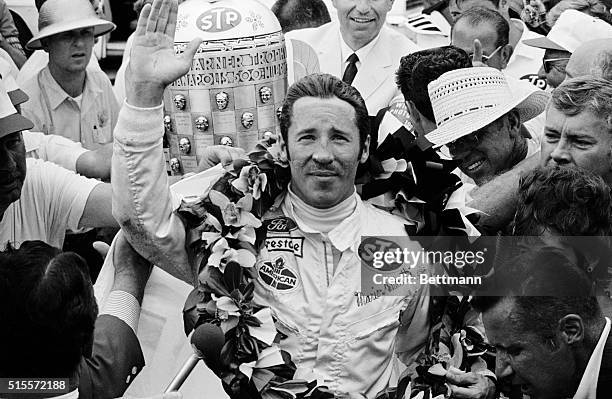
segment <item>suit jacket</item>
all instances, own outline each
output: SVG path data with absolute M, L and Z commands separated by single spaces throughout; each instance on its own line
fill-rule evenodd
M 352 85 L 359 91 L 366 103 L 370 115 L 375 116 L 379 110 L 388 106 L 393 98 L 402 95 L 395 82 L 395 76 L 401 57 L 419 50 L 418 46 L 401 34 L 384 25 L 379 35 L 378 40 L 365 60 L 360 60 L 361 64 Z M 319 27 L 295 30 L 286 34 L 287 38 L 302 40 L 311 46 L 318 55 L 321 72 L 328 73 L 341 78 L 343 74 L 344 62 L 341 58 L 341 38 L 339 22 L 328 23 Z
M 79 399 L 107 399 L 121 397 L 131 382 L 145 365 L 144 359 L 140 344 L 132 329 L 124 322 L 115 316 L 107 315 L 100 315 L 97 319 L 95 324 L 93 348 L 91 357 L 81 359 L 79 367 Z

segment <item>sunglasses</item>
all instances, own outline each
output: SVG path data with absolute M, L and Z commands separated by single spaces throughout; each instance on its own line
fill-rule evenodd
M 454 155 L 458 154 L 465 151 L 468 151 L 478 146 L 487 133 L 487 130 L 482 129 L 462 137 L 449 143 L 448 143 L 440 148 L 441 153 L 445 156 L 449 158 L 454 158 L 453 154 Z
M 491 58 L 505 45 L 501 45 L 494 49 L 494 51 L 490 53 L 492 54 L 486 55 L 483 54 L 481 59 L 480 61 L 486 64 L 489 60 Z M 473 59 L 474 53 L 468 53 L 469 57 L 472 59 Z
M 545 73 L 550 73 L 551 68 L 554 68 L 561 72 L 564 72 L 565 68 L 564 64 L 563 66 L 555 63 L 555 62 L 560 61 L 567 61 L 571 58 L 567 57 L 563 57 L 565 58 L 559 58 L 543 59 L 543 68 Z

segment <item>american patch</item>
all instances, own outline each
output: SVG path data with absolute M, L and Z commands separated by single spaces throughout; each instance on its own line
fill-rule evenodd
M 265 220 L 263 222 L 268 232 L 289 232 L 297 228 L 296 222 L 291 219 L 286 217 L 278 217 L 273 219 Z
M 277 251 L 288 252 L 292 252 L 295 256 L 299 257 L 303 257 L 303 249 L 304 237 L 298 237 L 283 236 L 279 237 L 270 237 L 266 238 L 265 242 L 265 246 L 268 251 L 273 252 Z
M 259 276 L 262 282 L 272 288 L 279 291 L 289 291 L 297 287 L 298 281 L 296 274 L 286 266 L 286 261 L 281 255 L 272 261 L 266 261 L 260 264 L 258 271 Z

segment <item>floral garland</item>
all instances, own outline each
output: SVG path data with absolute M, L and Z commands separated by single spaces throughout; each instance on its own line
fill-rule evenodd
M 185 330 L 187 334 L 203 323 L 217 327 L 225 339 L 217 359 L 206 359 L 207 365 L 221 378 L 225 391 L 233 398 L 256 399 L 335 398 L 334 393 L 297 368 L 288 353 L 280 348 L 279 343 L 285 336 L 276 329 L 271 309 L 253 304 L 256 256 L 265 238 L 261 220 L 266 212 L 279 206 L 278 200 L 288 184 L 290 175 L 282 137 L 277 135 L 257 145 L 246 160 L 241 159 L 233 162 L 205 195 L 195 200 L 183 200 L 178 212 L 187 230 L 186 245 L 191 264 L 197 266 L 199 285 L 188 297 L 184 309 Z M 457 357 L 444 357 L 442 347 L 449 353 L 453 343 L 460 342 L 464 349 L 463 353 L 469 353 L 467 330 L 454 328 L 451 334 L 441 334 L 443 323 L 432 321 L 433 328 L 428 351 L 419 360 L 419 378 L 409 378 L 411 387 L 399 396 L 388 390 L 380 394 L 381 398 L 410 398 L 431 388 L 431 393 L 440 392 L 440 379 L 428 371 L 434 365 Z M 445 199 L 457 187 L 455 179 L 447 179 L 447 184 L 439 185 L 427 192 L 422 191 L 409 176 L 421 175 L 426 159 L 419 159 L 414 152 L 395 147 L 396 156 L 413 157 L 414 172 L 392 174 L 400 180 L 386 180 L 385 184 L 400 182 L 406 193 L 419 193 L 428 200 L 428 205 L 418 204 L 418 214 L 435 213 L 442 215 Z M 449 231 L 442 226 L 456 226 L 460 221 L 452 217 L 452 223 L 445 223 L 443 215 L 437 224 L 439 233 Z M 411 205 L 406 202 L 400 207 L 402 216 L 410 219 Z M 441 343 L 441 337 L 459 336 L 451 342 Z M 374 181 L 366 190 L 380 191 Z M 428 226 L 422 234 L 431 234 L 433 230 Z M 468 364 L 462 361 L 459 366 Z

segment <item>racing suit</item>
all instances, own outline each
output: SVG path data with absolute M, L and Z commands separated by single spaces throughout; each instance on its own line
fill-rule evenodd
M 406 236 L 404 220 L 379 210 L 357 198 L 357 204 L 352 214 L 325 235 L 305 225 L 295 213 L 291 202 L 286 195 L 279 208 L 264 215 L 263 222 L 268 234 L 255 266 L 257 271 L 255 302 L 270 307 L 277 321 L 277 328 L 289 336 L 281 342 L 281 347 L 290 353 L 297 367 L 313 371 L 325 385 L 334 390 L 346 392 L 360 392 L 371 398 L 388 386 L 395 386 L 401 370 L 400 358 L 404 363 L 411 361 L 423 348 L 429 331 L 428 316 L 429 299 L 427 286 L 416 286 L 403 296 L 361 296 L 361 264 L 358 251 L 362 236 Z M 124 104 L 115 130 L 112 174 L 113 194 L 113 212 L 131 243 L 142 255 L 176 277 L 195 283 L 185 248 L 185 227 L 174 211 L 178 203 L 176 196 L 169 188 L 162 146 L 163 126 L 162 106 L 148 109 L 140 109 Z M 333 268 L 332 246 L 341 253 L 339 261 Z

